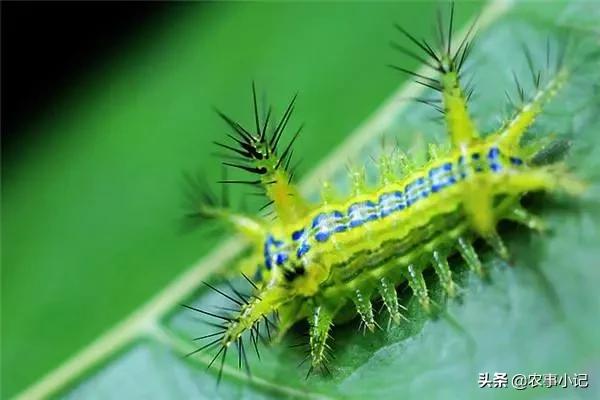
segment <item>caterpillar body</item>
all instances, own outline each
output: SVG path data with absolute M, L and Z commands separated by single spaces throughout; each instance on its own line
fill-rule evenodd
M 295 324 L 306 319 L 309 327 L 309 373 L 315 369 L 326 371 L 331 351 L 328 341 L 333 323 L 358 315 L 365 328 L 372 331 L 378 326 L 372 304 L 379 299 L 389 314 L 391 322 L 400 324 L 406 318 L 396 292 L 396 286 L 407 282 L 422 308 L 431 313 L 435 307 L 429 297 L 423 274 L 424 269 L 433 268 L 448 296 L 456 296 L 459 290 L 453 280 L 448 258 L 458 253 L 471 270 L 482 277 L 486 273 L 472 242 L 482 237 L 502 258 L 508 258 L 508 252 L 496 230 L 498 221 L 511 220 L 536 230 L 544 229 L 543 221 L 520 205 L 521 196 L 530 191 L 579 193 L 581 185 L 567 174 L 561 164 L 538 165 L 532 160 L 549 143 L 545 138 L 523 144 L 523 137 L 545 106 L 569 79 L 570 69 L 559 60 L 554 73 L 542 84 L 539 75 L 532 74 L 536 92 L 510 119 L 493 132 L 482 135 L 469 113 L 468 100 L 471 92 L 461 84 L 461 68 L 470 50 L 469 34 L 457 47 L 452 45 L 453 7 L 446 34 L 442 36 L 438 50 L 397 27 L 425 56 L 397 47 L 406 55 L 423 60 L 436 71 L 437 77 L 424 76 L 399 67 L 394 68 L 411 75 L 420 83 L 440 92 L 440 100 L 426 102 L 442 112 L 449 140 L 449 146 L 429 146 L 429 161 L 418 166 L 400 151 L 382 155 L 378 161 L 378 183 L 368 185 L 364 167 L 350 170 L 351 194 L 345 197 L 339 196 L 328 181 L 323 184 L 321 204 L 311 204 L 292 182 L 292 147 L 301 130 L 296 131 L 283 150 L 280 143 L 295 107 L 295 95 L 279 119 L 273 123 L 271 108 L 261 119 L 253 86 L 254 128 L 246 128 L 223 113 L 218 113 L 233 132 L 230 144 L 216 143 L 232 155 L 224 164 L 257 175 L 255 180 L 244 181 L 224 180 L 223 183 L 242 183 L 262 188 L 277 217 L 273 220 L 242 214 L 221 206 L 210 196 L 206 196 L 194 212 L 193 217 L 225 220 L 245 236 L 251 246 L 252 252 L 238 267 L 254 289 L 251 297 L 234 290 L 232 295 L 206 284 L 238 306 L 230 315 L 222 315 L 188 306 L 193 310 L 221 320 L 220 331 L 204 337 L 213 340 L 190 354 L 212 347 L 220 347 L 212 362 L 220 356 L 222 365 L 229 347 L 234 345 L 245 360 L 242 336 L 247 333 L 255 347 L 260 334 L 258 324 L 274 325 L 267 317 L 274 313 L 278 319 L 276 341 Z

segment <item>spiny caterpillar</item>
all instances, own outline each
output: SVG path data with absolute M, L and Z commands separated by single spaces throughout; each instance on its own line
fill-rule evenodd
M 428 42 L 416 38 L 401 27 L 396 27 L 422 54 L 396 45 L 404 55 L 417 59 L 435 71 L 438 77 L 422 75 L 401 67 L 393 67 L 410 75 L 419 83 L 440 93 L 440 99 L 416 99 L 432 106 L 443 114 L 450 146 L 430 146 L 429 160 L 417 166 L 403 153 L 396 151 L 381 156 L 378 161 L 379 178 L 375 185 L 368 185 L 364 168 L 356 168 L 350 172 L 351 192 L 345 199 L 337 195 L 330 182 L 323 183 L 321 204 L 310 204 L 293 183 L 292 148 L 302 128 L 296 130 L 283 149 L 280 143 L 295 107 L 296 96 L 292 98 L 284 112 L 276 121 L 271 109 L 261 118 L 253 84 L 254 127 L 245 127 L 223 113 L 218 113 L 232 131 L 229 143 L 216 143 L 230 153 L 225 165 L 256 175 L 252 180 L 222 180 L 224 184 L 239 183 L 262 188 L 277 218 L 260 218 L 236 212 L 218 204 L 212 195 L 205 195 L 193 214 L 194 218 L 224 220 L 245 236 L 251 245 L 251 252 L 237 267 L 254 292 L 250 295 L 241 293 L 230 285 L 231 295 L 205 282 L 209 287 L 236 305 L 227 316 L 190 306 L 186 307 L 219 320 L 217 332 L 198 338 L 211 340 L 190 355 L 208 348 L 219 347 L 209 366 L 221 356 L 220 380 L 224 360 L 231 345 L 237 347 L 239 365 L 248 364 L 242 335 L 247 334 L 256 351 L 263 323 L 269 337 L 275 324 L 268 316 L 276 315 L 276 342 L 294 325 L 303 320 L 308 321 L 310 373 L 316 369 L 327 372 L 331 350 L 328 340 L 334 322 L 344 321 L 358 314 L 362 325 L 371 332 L 378 326 L 373 307 L 373 301 L 381 301 L 393 323 L 399 324 L 406 319 L 395 288 L 407 282 L 422 309 L 433 314 L 435 305 L 429 297 L 422 271 L 432 267 L 447 295 L 456 297 L 458 290 L 447 259 L 458 252 L 470 269 L 481 277 L 486 273 L 472 242 L 482 237 L 502 258 L 508 258 L 508 252 L 496 229 L 499 220 L 511 220 L 537 230 L 543 229 L 543 221 L 522 207 L 520 200 L 528 192 L 556 192 L 579 193 L 580 184 L 567 175 L 561 164 L 538 165 L 532 161 L 549 142 L 544 138 L 523 144 L 522 138 L 550 100 L 567 81 L 571 70 L 563 63 L 564 53 L 559 54 L 554 73 L 543 80 L 530 64 L 535 94 L 528 99 L 518 86 L 522 104 L 507 122 L 492 132 L 482 136 L 469 112 L 468 102 L 471 92 L 462 85 L 462 68 L 472 47 L 471 30 L 456 47 L 452 42 L 454 7 L 452 6 L 447 29 L 439 25 L 439 46 L 436 51 Z

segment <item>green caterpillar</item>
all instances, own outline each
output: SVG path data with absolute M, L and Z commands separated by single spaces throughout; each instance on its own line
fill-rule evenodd
M 345 199 L 337 195 L 329 182 L 323 184 L 321 204 L 310 204 L 292 182 L 292 147 L 301 130 L 295 132 L 285 147 L 279 145 L 295 107 L 296 96 L 291 100 L 282 116 L 275 122 L 270 109 L 264 118 L 259 117 L 255 89 L 253 84 L 254 128 L 246 128 L 222 113 L 218 113 L 232 130 L 229 144 L 217 143 L 231 153 L 226 165 L 244 170 L 256 176 L 255 180 L 222 182 L 247 184 L 262 187 L 276 216 L 273 221 L 235 212 L 220 206 L 208 195 L 192 215 L 203 219 L 219 219 L 227 221 L 248 239 L 253 252 L 236 267 L 252 286 L 253 294 L 247 297 L 234 289 L 231 295 L 207 284 L 238 306 L 230 315 L 222 315 L 189 306 L 193 310 L 221 320 L 219 332 L 199 338 L 213 340 L 192 353 L 219 346 L 213 362 L 220 356 L 222 364 L 231 345 L 237 346 L 240 361 L 246 358 L 242 338 L 246 332 L 255 347 L 260 336 L 259 325 L 264 322 L 266 329 L 274 325 L 267 317 L 275 312 L 278 317 L 276 342 L 297 322 L 308 320 L 310 372 L 317 368 L 326 371 L 331 350 L 327 342 L 332 325 L 358 314 L 365 328 L 373 332 L 377 325 L 372 304 L 374 299 L 381 299 L 393 323 L 401 323 L 405 318 L 395 290 L 398 285 L 407 283 L 425 311 L 434 312 L 422 271 L 432 266 L 449 297 L 458 293 L 447 258 L 458 252 L 472 271 L 483 277 L 485 272 L 472 242 L 481 237 L 504 259 L 509 254 L 495 228 L 499 220 L 513 220 L 537 231 L 544 228 L 543 222 L 519 204 L 524 193 L 564 191 L 574 195 L 583 191 L 583 184 L 567 174 L 562 164 L 538 166 L 531 160 L 550 143 L 545 138 L 522 145 L 523 137 L 545 106 L 567 81 L 571 72 L 560 58 L 553 76 L 541 83 L 540 75 L 532 74 L 536 93 L 503 126 L 482 136 L 470 115 L 468 105 L 470 91 L 461 84 L 462 68 L 471 48 L 469 34 L 453 49 L 452 42 L 453 6 L 446 35 L 442 34 L 438 50 L 397 27 L 424 55 L 399 47 L 400 52 L 422 61 L 436 71 L 436 77 L 417 74 L 400 67 L 394 68 L 411 75 L 420 83 L 440 93 L 441 100 L 421 100 L 443 113 L 450 146 L 429 146 L 429 161 L 419 166 L 398 150 L 384 155 L 378 160 L 379 179 L 376 185 L 367 185 L 365 169 L 356 168 L 350 172 L 351 192 Z M 246 274 L 256 276 L 252 281 Z

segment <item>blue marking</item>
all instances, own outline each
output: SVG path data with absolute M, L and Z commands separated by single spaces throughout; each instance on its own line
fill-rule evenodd
M 324 241 L 328 240 L 331 234 L 328 232 L 317 232 L 315 235 L 315 239 L 320 242 L 324 242 Z
M 369 200 L 365 202 L 366 207 L 368 216 L 367 217 L 367 221 L 370 221 L 378 219 L 378 214 L 377 205 L 372 201 Z
M 426 198 L 430 193 L 428 185 L 424 177 L 419 177 L 414 181 L 410 183 L 405 187 L 406 201 L 407 207 L 415 203 L 422 198 Z
M 444 166 L 444 170 L 446 170 L 449 174 L 448 180 L 448 184 L 451 185 L 455 184 L 457 182 L 453 172 L 452 169 L 453 166 L 452 163 L 447 162 Z
M 344 216 L 342 212 L 336 210 L 332 213 L 333 215 L 333 219 L 335 224 L 334 231 L 337 232 L 343 232 L 347 230 L 347 227 L 344 222 Z
M 311 247 L 308 243 L 309 236 L 307 230 L 303 228 L 299 230 L 292 233 L 292 240 L 299 242 L 298 247 L 296 253 L 298 260 L 309 251 Z
M 317 228 L 320 224 L 323 219 L 324 219 L 325 215 L 326 214 L 320 213 L 322 214 L 318 214 L 313 220 L 312 224 L 312 228 Z
M 333 232 L 341 232 L 346 231 L 347 227 L 344 223 L 344 215 L 339 211 L 334 211 L 330 213 L 321 213 L 315 217 L 312 223 L 312 227 L 317 231 L 315 234 L 315 239 L 320 242 L 325 241 L 330 237 Z
M 363 224 L 364 222 L 363 214 L 360 203 L 355 203 L 351 205 L 350 205 L 348 209 L 348 215 L 350 219 L 349 224 L 350 228 L 354 228 L 359 226 Z
M 431 169 L 429 172 L 429 178 L 431 182 L 431 192 L 437 192 L 445 187 L 456 183 L 456 180 L 452 172 L 452 164 L 448 162 L 439 167 Z
M 499 149 L 496 147 L 491 147 L 489 151 L 488 156 L 490 159 L 494 159 L 499 157 L 500 153 Z
M 310 245 L 306 244 L 307 243 L 302 243 L 298 248 L 296 254 L 298 259 L 299 259 L 305 255 L 310 249 Z
M 394 191 L 396 192 L 385 193 L 380 196 L 379 199 L 380 217 L 385 217 L 396 211 L 404 209 L 405 207 L 403 195 L 401 191 Z
M 350 219 L 349 224 L 350 228 L 358 227 L 366 222 L 374 220 L 378 218 L 376 206 L 372 201 L 364 201 L 366 202 L 355 203 L 349 206 L 348 211 L 348 215 Z
M 496 147 L 491 147 L 488 153 L 488 158 L 490 163 L 490 167 L 493 172 L 498 172 L 502 170 L 502 168 L 499 149 Z
M 288 257 L 286 253 L 277 253 L 276 256 L 276 264 L 278 265 L 282 265 L 286 260 L 287 262 Z
M 293 232 L 291 238 L 292 236 L 292 240 L 297 241 L 301 238 L 305 231 L 304 229 L 300 229 L 300 230 Z
M 287 253 L 281 253 L 273 254 L 271 250 L 279 248 L 283 246 L 283 241 L 278 240 L 274 239 L 270 234 L 265 241 L 263 254 L 264 254 L 266 268 L 269 270 L 272 268 L 273 262 L 277 263 L 279 265 L 287 260 Z
M 519 166 L 523 164 L 523 160 L 517 157 L 510 157 L 510 161 L 512 165 Z
M 406 200 L 407 207 L 412 205 L 416 203 L 422 196 L 422 192 L 421 187 L 424 182 L 424 178 L 419 178 L 414 181 L 407 184 L 405 188 Z
M 407 199 L 406 198 L 407 207 L 409 207 L 415 203 L 418 198 L 415 193 L 414 188 L 417 185 L 413 182 L 411 182 L 405 187 L 405 191 Z

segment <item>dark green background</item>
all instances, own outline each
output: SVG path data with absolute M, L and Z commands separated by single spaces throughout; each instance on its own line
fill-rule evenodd
M 255 80 L 279 111 L 294 92 L 300 91 L 295 125 L 304 120 L 306 128 L 296 150 L 303 160 L 301 171 L 308 171 L 384 100 L 405 78 L 384 66 L 400 57 L 388 47 L 388 40 L 399 37 L 391 23 L 398 22 L 417 35 L 427 36 L 436 7 L 435 3 L 365 4 L 188 4 L 157 26 L 142 26 L 135 41 L 123 47 L 103 68 L 72 84 L 64 98 L 52 106 L 43 119 L 32 121 L 28 139 L 2 161 L 2 398 L 20 391 L 114 325 L 216 244 L 217 238 L 179 232 L 178 219 L 182 212 L 182 171 L 199 171 L 216 181 L 220 169 L 218 161 L 209 155 L 214 149 L 210 142 L 226 133 L 223 125 L 211 110 L 213 104 L 250 123 L 250 81 Z M 476 3 L 461 4 L 456 18 L 458 27 L 480 6 Z M 402 65 L 411 69 L 416 63 L 402 57 Z

